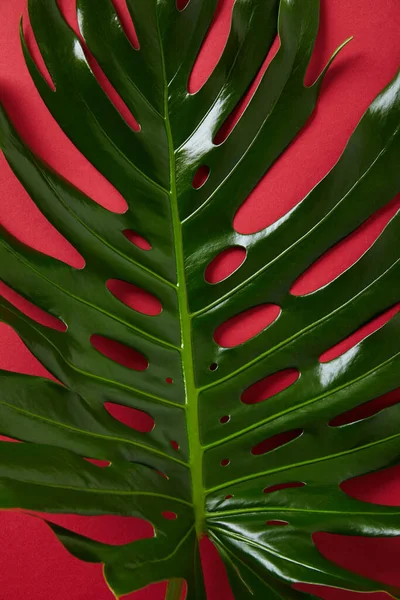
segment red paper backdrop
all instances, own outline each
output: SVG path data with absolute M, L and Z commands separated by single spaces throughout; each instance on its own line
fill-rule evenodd
M 353 34 L 354 39 L 336 61 L 324 83 L 322 96 L 315 114 L 302 132 L 253 193 L 235 218 L 235 228 L 246 233 L 271 223 L 298 202 L 334 164 L 360 117 L 379 90 L 393 77 L 400 61 L 400 7 L 397 0 L 322 0 L 321 29 L 308 75 L 309 82 L 315 78 L 337 45 Z M 111 600 L 113 596 L 102 579 L 101 566 L 83 563 L 71 557 L 61 546 L 46 525 L 34 516 L 15 511 L 0 511 L 0 598 L 10 600 Z M 113 210 L 123 210 L 124 201 L 71 144 L 49 115 L 29 78 L 19 45 L 18 24 L 21 14 L 25 14 L 25 0 L 0 0 L 0 97 L 26 141 L 57 170 L 103 205 Z M 81 258 L 64 238 L 43 218 L 1 157 L 0 162 L 0 221 L 9 231 L 35 248 L 77 266 Z M 346 538 L 320 533 L 314 539 L 325 555 L 346 567 L 389 584 L 400 586 L 400 539 L 376 539 Z M 396 199 L 311 269 L 297 284 L 298 293 L 319 287 L 334 277 L 354 261 L 369 247 L 400 203 Z M 53 520 L 100 540 L 119 544 L 150 534 L 148 526 L 137 519 L 101 517 L 52 516 Z M 233 0 L 220 0 L 218 14 L 190 82 L 192 91 L 200 87 L 216 63 L 226 39 Z M 390 505 L 400 505 L 400 469 L 393 468 L 363 478 L 347 489 L 362 499 Z M 28 351 L 10 327 L 0 324 L 0 368 L 37 375 L 49 376 L 45 370 Z M 223 568 L 212 545 L 205 540 L 203 558 L 210 600 L 232 599 Z M 166 585 L 159 584 L 126 597 L 138 600 L 161 600 Z M 356 600 L 360 594 L 320 588 L 314 593 L 327 600 Z M 74 20 L 74 0 L 62 0 L 60 4 L 72 24 Z M 255 315 L 252 323 L 244 321 L 233 335 L 242 336 L 259 316 Z M 122 0 L 115 1 L 132 35 Z M 371 600 L 385 600 L 386 594 L 379 593 L 366 596 Z M 383 317 L 359 335 L 358 339 L 383 322 Z M 313 589 L 300 584 L 299 589 Z M 228 267 L 236 258 L 230 257 Z M 8 293 L 2 286 L 0 293 Z

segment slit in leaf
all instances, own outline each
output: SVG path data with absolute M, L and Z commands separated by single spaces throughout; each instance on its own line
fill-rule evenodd
M 221 555 L 213 541 L 212 531 L 209 538 L 206 534 L 200 538 L 199 545 L 202 569 L 203 571 L 206 590 L 206 598 L 210 600 L 238 600 L 237 595 L 233 595 L 230 584 L 225 563 Z
M 176 0 L 176 4 L 177 8 L 179 11 L 183 11 L 186 7 L 189 4 L 190 0 Z
M 286 521 L 278 520 L 269 520 L 265 522 L 267 526 L 286 526 L 290 524 Z
M 88 48 L 81 35 L 78 36 L 80 40 L 85 57 L 97 81 L 104 92 L 127 125 L 138 134 L 142 128 L 122 98 L 116 90 Z
M 263 64 L 243 98 L 239 102 L 218 130 L 214 136 L 213 141 L 214 145 L 220 145 L 226 140 L 239 121 L 252 99 L 268 67 L 278 51 L 280 46 L 280 38 L 277 36 L 268 53 L 263 63 Z
M 0 442 L 9 443 L 25 443 L 20 440 L 7 436 L 3 435 L 0 435 Z
M 375 415 L 384 409 L 400 402 L 400 388 L 399 388 L 386 394 L 374 399 L 357 406 L 356 407 L 337 416 L 329 422 L 329 425 L 333 427 L 338 427 L 356 422 L 370 417 Z
M 110 466 L 111 464 L 111 462 L 107 460 L 97 459 L 83 457 L 85 461 L 86 461 L 100 468 L 106 468 Z
M 358 535 L 345 535 L 323 532 L 317 532 L 312 535 L 312 539 L 319 552 L 327 559 L 339 566 L 356 573 L 369 579 L 373 572 L 375 580 L 383 582 L 390 586 L 398 586 L 399 579 L 398 570 L 389 567 L 399 562 L 400 558 L 400 547 L 398 538 L 392 537 L 370 537 Z
M 358 261 L 363 254 L 371 247 L 389 222 L 400 208 L 400 196 L 398 196 L 384 207 L 378 211 L 368 219 L 359 227 L 348 236 L 339 242 L 325 253 L 298 278 L 291 288 L 290 293 L 295 296 L 300 296 L 309 294 L 323 287 L 338 277 Z
M 134 542 L 143 539 L 150 539 L 154 538 L 154 527 L 149 521 L 136 517 L 132 517 L 109 515 L 100 515 L 92 516 L 73 514 L 52 515 L 44 514 L 46 521 L 59 525 L 71 531 L 99 542 L 113 546 L 120 546 Z
M 367 337 L 382 327 L 397 314 L 400 309 L 400 304 L 396 304 L 396 305 L 387 310 L 363 326 L 346 338 L 322 354 L 319 359 L 321 363 L 326 363 L 331 361 L 346 353 L 348 351 L 361 342 Z
M 271 486 L 268 487 L 263 490 L 263 493 L 267 494 L 286 489 L 296 488 L 300 488 L 305 486 L 306 484 L 303 482 L 291 482 L 287 483 L 284 483 L 278 484 Z
M 79 41 L 75 42 L 81 46 L 80 55 L 84 56 L 89 66 L 97 81 L 111 102 L 130 128 L 137 132 L 140 131 L 140 126 L 120 95 L 110 82 L 97 61 L 89 49 L 82 35 L 79 23 L 79 11 L 71 9 L 67 4 L 61 12 L 65 20 L 74 32 Z M 128 18 L 124 22 L 128 24 Z M 122 12 L 126 12 L 121 10 L 115 13 Z M 72 2 L 71 7 L 75 4 Z
M 24 314 L 36 322 L 44 326 L 64 333 L 67 329 L 66 324 L 60 319 L 46 312 L 29 301 L 2 282 L 0 280 L 0 296 L 4 297 L 7 300 Z
M 231 25 L 231 18 L 234 2 L 236 0 L 218 0 L 213 19 L 201 47 L 191 71 L 188 81 L 188 90 L 189 94 L 196 94 L 203 86 L 207 81 L 217 65 L 223 53 L 228 38 Z
M 133 21 L 126 2 L 125 1 L 111 0 L 114 6 L 120 24 L 127 38 L 135 50 L 140 50 L 140 45 L 135 28 Z
M 30 24 L 29 15 L 25 15 L 21 21 L 21 34 L 26 45 L 28 51 L 37 68 L 43 79 L 51 90 L 55 93 L 56 87 L 52 77 L 48 69 L 38 45 L 34 33 Z
M 27 347 L 13 328 L 7 324 L 0 322 L 0 337 L 2 345 L 4 351 L 0 355 L 0 369 L 7 371 L 46 378 L 62 385 L 38 360 Z
M 396 465 L 370 473 L 345 480 L 340 485 L 341 490 L 350 497 L 360 501 L 383 506 L 400 506 L 400 466 Z

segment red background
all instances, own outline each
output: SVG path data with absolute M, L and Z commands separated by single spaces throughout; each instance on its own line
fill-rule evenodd
M 240 210 L 235 221 L 235 227 L 242 232 L 249 232 L 271 223 L 300 200 L 334 164 L 360 117 L 379 90 L 393 77 L 400 61 L 400 7 L 397 0 L 322 0 L 321 28 L 308 76 L 309 82 L 315 78 L 337 45 L 353 34 L 354 39 L 341 54 L 327 76 L 317 110 L 310 122 Z M 62 547 L 45 524 L 35 517 L 16 511 L 0 511 L 0 600 L 112 600 L 112 595 L 103 580 L 100 566 L 83 563 L 71 557 Z M 124 202 L 110 185 L 75 149 L 49 115 L 29 78 L 19 45 L 18 24 L 21 14 L 25 14 L 25 0 L 0 0 L 0 97 L 26 141 L 57 170 L 103 205 L 113 210 L 123 210 Z M 40 250 L 77 266 L 81 258 L 41 215 L 1 157 L 0 162 L 0 220 L 4 226 L 23 241 Z M 320 533 L 314 539 L 324 554 L 344 566 L 389 584 L 400 586 L 400 539 L 376 539 L 346 538 Z M 320 261 L 296 284 L 298 293 L 317 288 L 337 275 L 354 261 L 369 247 L 400 203 L 398 198 Z M 148 534 L 147 526 L 135 518 L 61 516 L 54 520 L 102 541 L 120 544 Z M 220 0 L 217 17 L 191 79 L 192 91 L 201 86 L 218 59 L 226 39 L 233 0 Z M 347 490 L 363 499 L 389 505 L 400 505 L 400 469 L 392 468 L 354 482 Z M 27 350 L 9 326 L 0 324 L 0 368 L 37 375 L 49 376 L 45 370 Z M 224 571 L 213 548 L 206 541 L 203 555 L 210 600 L 231 599 Z M 315 594 L 328 600 L 356 600 L 361 595 L 320 588 Z M 141 600 L 163 599 L 164 583 L 126 597 Z M 63 0 L 59 3 L 72 23 L 74 0 Z M 115 1 L 129 29 L 122 0 Z M 366 596 L 371 600 L 385 600 L 386 594 L 379 593 Z M 237 335 L 242 335 L 249 322 L 243 321 Z

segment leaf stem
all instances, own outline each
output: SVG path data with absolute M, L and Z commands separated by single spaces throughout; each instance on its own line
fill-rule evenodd
M 183 591 L 184 584 L 184 580 L 175 578 L 170 580 L 167 587 L 166 593 L 165 600 L 181 600 Z

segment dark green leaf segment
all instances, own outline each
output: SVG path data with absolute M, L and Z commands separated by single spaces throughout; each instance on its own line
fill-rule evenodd
M 187 600 L 206 600 L 198 543 L 207 534 L 220 551 L 236 600 L 294 600 L 312 597 L 291 587 L 298 581 L 362 591 L 383 590 L 400 599 L 400 591 L 353 574 L 323 558 L 311 537 L 317 531 L 366 536 L 397 536 L 400 532 L 400 509 L 364 503 L 347 495 L 339 485 L 347 479 L 397 463 L 400 452 L 400 404 L 393 404 L 367 417 L 336 425 L 336 418 L 400 387 L 400 316 L 396 316 L 347 351 L 327 361 L 320 356 L 400 300 L 399 215 L 395 215 L 369 250 L 353 265 L 321 289 L 301 296 L 291 293 L 294 283 L 318 258 L 361 225 L 400 191 L 400 80 L 398 75 L 369 107 L 335 167 L 294 209 L 270 226 L 250 235 L 239 234 L 232 225 L 235 212 L 308 120 L 315 106 L 324 73 L 309 87 L 303 83 L 318 30 L 319 0 L 236 0 L 229 39 L 213 74 L 196 94 L 188 94 L 188 80 L 216 10 L 217 0 L 191 0 L 179 11 L 174 0 L 126 0 L 140 44 L 137 49 L 127 37 L 110 0 L 77 0 L 81 38 L 68 27 L 54 0 L 28 0 L 31 26 L 55 88 L 48 86 L 21 37 L 27 65 L 41 97 L 67 136 L 124 198 L 128 209 L 122 214 L 107 211 L 53 171 L 25 145 L 4 112 L 0 111 L 0 145 L 11 167 L 40 210 L 85 259 L 85 267 L 79 270 L 28 247 L 3 230 L 0 241 L 0 278 L 6 285 L 67 325 L 64 331 L 42 325 L 2 298 L 0 319 L 14 328 L 28 348 L 59 382 L 0 371 L 0 433 L 25 443 L 0 443 L 0 506 L 88 515 L 111 514 L 142 517 L 153 524 L 155 537 L 113 547 L 52 525 L 54 532 L 70 552 L 83 560 L 103 563 L 106 579 L 116 598 L 157 581 L 168 581 L 167 600 L 179 600 L 185 581 Z M 218 326 L 251 308 L 271 304 L 278 311 L 275 321 L 248 341 L 224 348 L 213 339 Z M 119 280 L 147 291 L 163 305 L 159 315 L 147 315 L 124 304 L 107 287 L 108 280 Z M 281 43 L 238 123 L 224 140 L 218 133 L 257 75 L 278 33 Z M 206 282 L 205 271 L 216 256 L 232 247 L 240 247 L 246 258 L 236 271 L 218 283 Z M 254 383 L 287 371 L 299 373 L 296 382 L 262 402 L 245 400 Z M 108 402 L 147 412 L 154 420 L 154 430 L 145 433 L 126 426 L 105 410 Z M 87 48 L 140 126 L 139 132 L 128 124 L 95 78 Z M 148 367 L 139 371 L 115 361 L 92 338 L 105 338 L 141 355 Z M 128 231 L 148 241 L 150 250 L 130 242 Z M 208 176 L 202 185 L 192 185 L 199 168 Z M 110 461 L 105 469 L 83 458 Z

